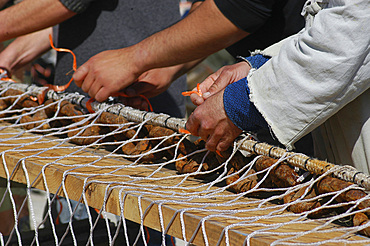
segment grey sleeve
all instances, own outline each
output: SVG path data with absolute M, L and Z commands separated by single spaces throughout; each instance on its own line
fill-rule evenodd
M 76 13 L 81 13 L 86 10 L 90 3 L 94 1 L 95 0 L 60 0 L 61 3 L 67 8 L 72 11 Z

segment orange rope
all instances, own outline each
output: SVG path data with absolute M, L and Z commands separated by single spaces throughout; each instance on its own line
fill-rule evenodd
M 59 199 L 58 195 L 56 195 L 57 202 L 59 202 L 60 208 L 60 210 L 57 215 L 56 221 L 56 225 L 59 225 L 60 221 L 59 220 L 61 219 L 59 219 L 63 209 L 63 205 L 61 201 Z
M 190 96 L 192 94 L 196 94 L 201 97 L 202 97 L 202 91 L 201 93 L 199 82 L 197 85 L 197 91 L 190 91 L 182 92 L 182 95 L 185 96 Z
M 179 133 L 187 134 L 191 134 L 190 131 L 189 131 L 185 129 L 180 128 L 178 131 L 179 131 Z M 218 150 L 214 151 L 221 157 L 223 157 L 220 151 Z
M 0 73 L 2 73 L 6 72 L 7 74 L 6 76 L 8 77 L 4 77 L 0 79 L 2 81 L 7 81 L 16 82 L 15 80 L 11 79 L 12 74 L 11 76 L 11 74 L 6 68 L 0 67 Z
M 51 47 L 55 50 L 61 52 L 67 52 L 72 54 L 73 58 L 73 71 L 75 71 L 77 70 L 77 66 L 76 57 L 74 53 L 71 50 L 63 48 L 56 48 L 53 44 L 52 35 L 49 34 L 49 38 Z M 53 90 L 58 92 L 66 90 L 69 86 L 73 80 L 73 78 L 71 78 L 71 80 L 66 84 L 61 86 L 57 85 L 47 84 L 46 86 Z
M 178 131 L 179 131 L 179 133 L 187 134 L 191 134 L 190 131 L 189 131 L 185 129 L 180 128 Z
M 63 48 L 56 48 L 53 44 L 52 36 L 50 34 L 49 36 L 50 44 L 53 49 L 60 52 L 67 52 L 72 54 L 73 58 L 73 71 L 77 71 L 77 66 L 76 57 L 74 53 L 71 50 Z M 69 86 L 73 80 L 73 78 L 71 78 L 71 79 L 67 84 L 62 86 L 56 85 L 47 84 L 46 86 L 53 90 L 58 92 L 66 90 Z M 91 103 L 95 100 L 92 98 L 90 98 L 86 104 L 86 109 L 91 113 L 95 112 L 92 110 Z M 151 103 L 150 103 L 148 98 L 143 95 L 138 95 L 141 97 L 148 103 L 151 112 L 153 109 Z M 122 92 L 118 92 L 111 95 L 111 96 L 115 97 L 119 96 L 126 97 L 130 97 L 128 96 Z M 43 95 L 39 98 L 43 100 L 44 100 L 44 95 Z
M 89 113 L 94 113 L 95 112 L 92 108 L 91 103 L 95 101 L 95 99 L 94 98 L 90 98 L 86 103 L 86 109 L 87 109 Z
M 149 244 L 150 240 L 150 234 L 148 229 L 145 225 L 144 228 L 147 236 L 146 243 Z

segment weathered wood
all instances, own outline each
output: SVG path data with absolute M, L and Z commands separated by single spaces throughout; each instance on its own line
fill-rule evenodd
M 184 214 L 187 241 L 191 238 L 202 218 L 214 215 L 211 219 L 206 219 L 205 228 L 210 245 L 216 245 L 222 234 L 223 229 L 228 225 L 241 222 L 235 218 L 246 218 L 266 215 L 274 210 L 267 204 L 263 206 L 267 210 L 253 210 L 258 207 L 260 200 L 248 198 L 241 198 L 237 201 L 246 203 L 236 205 L 226 206 L 227 201 L 236 198 L 232 196 L 222 198 L 207 198 L 206 195 L 218 188 L 201 188 L 199 180 L 187 178 L 180 186 L 175 188 L 174 185 L 183 181 L 183 176 L 176 175 L 175 171 L 162 168 L 159 172 L 153 173 L 156 167 L 144 166 L 130 167 L 130 162 L 123 159 L 106 157 L 107 152 L 102 150 L 82 149 L 76 149 L 75 145 L 66 143 L 58 146 L 58 142 L 45 137 L 40 140 L 40 136 L 27 133 L 23 133 L 18 139 L 8 139 L 23 131 L 15 128 L 5 128 L 0 131 L 2 137 L 0 144 L 0 151 L 3 155 L 0 166 L 0 176 L 6 177 L 4 166 L 9 169 L 11 174 L 14 169 L 14 173 L 11 179 L 17 182 L 26 183 L 25 174 L 21 165 L 26 165 L 28 177 L 34 187 L 45 190 L 45 181 L 50 192 L 65 196 L 64 192 L 60 188 L 64 176 L 66 191 L 70 199 L 79 200 L 84 191 L 89 205 L 100 210 L 103 205 L 107 184 L 110 184 L 111 191 L 106 203 L 106 211 L 119 215 L 121 211 L 119 200 L 121 192 L 126 195 L 124 206 L 124 212 L 125 218 L 140 223 L 141 219 L 138 202 L 139 196 L 138 189 L 140 185 L 154 186 L 158 184 L 162 187 L 171 186 L 171 191 L 185 194 L 193 192 L 202 192 L 203 196 L 201 196 L 190 205 L 188 203 L 178 204 L 170 201 L 167 190 L 161 187 L 155 190 L 164 197 L 153 194 L 149 195 L 144 195 L 141 199 L 142 212 L 152 205 L 144 219 L 144 225 L 161 231 L 159 220 L 158 204 L 161 204 L 165 228 L 174 216 L 175 218 L 167 233 L 178 238 L 182 238 L 182 227 L 180 221 L 180 215 L 176 212 L 184 208 L 191 209 Z M 242 245 L 247 235 L 263 228 L 251 222 L 246 225 L 233 228 L 229 231 L 230 245 Z M 301 224 L 287 224 L 271 230 L 273 232 L 289 232 L 308 231 L 320 225 L 317 221 L 307 221 Z M 290 241 L 291 243 L 298 242 L 317 242 L 340 236 L 341 232 L 328 233 L 312 233 Z M 255 245 L 269 245 L 274 241 L 284 236 L 272 234 L 259 235 L 251 237 L 251 243 Z M 298 217 L 286 211 L 287 217 L 279 217 L 259 219 L 257 223 L 274 224 L 288 222 Z M 239 209 L 245 212 L 234 214 L 235 219 L 226 219 L 211 210 L 215 208 L 222 210 L 228 210 Z M 201 246 L 204 242 L 202 232 L 198 230 L 193 243 Z M 130 187 L 128 182 L 134 178 L 147 177 L 152 174 L 152 178 L 133 182 Z M 95 160 L 94 166 L 85 166 L 74 169 L 76 164 L 88 164 Z M 361 236 L 355 235 L 346 236 L 349 240 L 362 240 Z M 219 194 L 231 195 L 229 191 L 224 191 Z M 330 225 L 322 229 L 329 229 L 337 225 Z M 45 179 L 41 174 L 43 167 L 45 172 Z M 122 166 L 121 170 L 116 170 L 116 166 Z M 98 176 L 90 177 L 91 174 L 101 174 Z M 88 185 L 83 189 L 86 178 Z M 109 175 L 109 171 L 115 171 L 113 175 Z M 225 206 L 212 206 L 218 204 L 225 204 Z M 170 177 L 170 179 L 161 179 L 159 178 Z M 176 202 L 182 202 L 179 197 Z M 81 154 L 85 158 L 80 158 Z M 3 160 L 7 163 L 4 165 Z

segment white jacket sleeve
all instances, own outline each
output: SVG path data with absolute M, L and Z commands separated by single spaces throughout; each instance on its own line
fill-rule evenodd
M 322 124 L 344 107 L 370 88 L 370 58 L 369 54 L 370 44 L 370 0 L 329 0 L 323 9 L 318 12 L 309 26 L 296 35 L 287 39 L 281 47 L 277 56 L 275 56 L 258 70 L 251 72 L 249 76 L 249 85 L 251 92 L 251 99 L 270 125 L 272 130 L 280 142 L 291 149 L 296 141 Z M 310 2 L 323 2 L 318 0 Z

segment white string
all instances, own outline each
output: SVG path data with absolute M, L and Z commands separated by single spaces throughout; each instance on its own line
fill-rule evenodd
M 124 213 L 129 205 L 125 202 L 128 197 L 136 197 L 141 227 L 136 242 L 141 236 L 147 245 L 143 224 L 145 219 L 154 209 L 158 209 L 158 224 L 164 245 L 166 233 L 172 231 L 171 226 L 179 225 L 181 231 L 177 236 L 184 240 L 185 244 L 200 243 L 205 245 L 220 244 L 232 245 L 233 241 L 232 234 L 240 228 L 257 228 L 246 235 L 244 245 L 250 245 L 256 238 L 269 236 L 274 239 L 271 245 L 318 245 L 328 243 L 370 243 L 370 239 L 364 236 L 352 241 L 353 234 L 369 226 L 369 222 L 356 226 L 332 226 L 361 212 L 366 213 L 370 208 L 366 208 L 361 211 L 357 209 L 360 204 L 365 204 L 369 199 L 369 194 L 354 201 L 333 202 L 346 192 L 357 190 L 365 191 L 354 184 L 338 192 L 333 192 L 310 198 L 305 197 L 311 189 L 327 176 L 333 175 L 340 176 L 345 168 L 334 168 L 323 175 L 314 177 L 295 166 L 295 170 L 301 183 L 293 187 L 270 188 L 263 186 L 274 173 L 275 167 L 301 155 L 283 152 L 272 166 L 264 170 L 250 173 L 261 157 L 257 156 L 249 160 L 238 170 L 233 173 L 228 173 L 233 164 L 233 158 L 244 148 L 243 141 L 235 142 L 231 154 L 212 170 L 205 169 L 212 154 L 201 147 L 179 157 L 181 150 L 180 145 L 189 140 L 187 135 L 183 135 L 176 132 L 162 137 L 148 137 L 141 134 L 145 129 L 146 124 L 162 125 L 164 121 L 170 129 L 182 128 L 184 120 L 172 118 L 166 115 L 142 112 L 123 106 L 93 103 L 96 113 L 71 116 L 61 115 L 61 101 L 56 101 L 46 107 L 42 105 L 33 108 L 17 109 L 21 96 L 31 95 L 41 89 L 29 87 L 20 95 L 4 97 L 15 100 L 8 108 L 0 112 L 0 119 L 4 124 L 0 124 L 0 145 L 5 177 L 7 178 L 7 191 L 10 195 L 16 225 L 18 224 L 19 213 L 12 195 L 10 180 L 17 175 L 17 168 L 9 171 L 8 167 L 15 166 L 6 161 L 7 156 L 15 152 L 21 156 L 17 161 L 25 178 L 27 187 L 27 195 L 24 202 L 29 201 L 30 214 L 35 231 L 33 241 L 38 245 L 42 244 L 34 210 L 39 209 L 32 199 L 31 188 L 41 182 L 47 194 L 47 215 L 51 223 L 51 229 L 55 245 L 61 245 L 71 236 L 74 245 L 79 245 L 79 236 L 73 220 L 77 208 L 66 202 L 70 216 L 67 228 L 59 237 L 51 209 L 52 203 L 50 196 L 53 192 L 61 194 L 68 200 L 73 199 L 82 203 L 86 209 L 89 230 L 86 245 L 93 245 L 98 223 L 102 220 L 107 230 L 106 241 L 111 245 L 121 238 L 129 246 L 129 237 Z M 99 123 L 97 119 L 107 110 L 128 118 L 130 122 L 121 125 Z M 56 110 L 51 118 L 32 121 L 37 127 L 30 129 L 24 129 L 32 123 L 20 121 L 22 117 L 31 116 L 53 106 Z M 306 202 L 313 202 L 319 199 L 325 201 L 321 207 L 295 214 L 287 212 L 291 206 Z M 122 153 L 122 147 L 139 144 L 143 139 L 153 143 L 149 151 L 133 154 Z M 199 162 L 192 173 L 178 173 L 175 169 L 176 162 L 198 158 Z M 109 220 L 106 216 L 110 208 L 107 204 L 113 200 L 117 202 L 118 226 L 113 233 Z M 310 219 L 310 214 L 321 209 L 331 209 L 338 212 L 343 206 L 347 206 L 347 211 L 333 215 L 327 218 Z M 104 188 L 104 194 L 101 198 L 102 205 L 93 204 L 87 191 L 91 185 Z M 227 191 L 234 186 L 253 178 L 259 178 L 255 186 L 238 194 Z M 48 96 L 58 99 L 63 98 L 82 104 L 87 100 L 77 94 L 65 95 L 48 92 Z M 220 221 L 227 221 L 216 238 L 211 237 L 207 228 L 208 223 L 216 224 Z M 332 233 L 340 233 L 332 238 L 325 237 L 323 241 L 301 242 L 301 238 L 309 237 L 316 233 L 323 236 Z M 50 170 L 61 170 L 61 179 L 57 187 L 47 178 Z M 282 203 L 284 197 L 303 188 L 301 197 L 288 203 Z M 110 128 L 108 132 L 99 132 L 95 135 L 82 135 L 90 127 Z M 160 154 L 165 151 L 172 155 L 152 162 L 142 161 L 149 156 Z M 69 178 L 78 178 L 84 184 L 72 191 L 70 187 Z M 22 233 L 15 225 L 14 229 L 18 245 L 22 245 Z M 90 205 L 101 210 L 95 221 L 89 209 Z M 34 174 L 32 167 L 34 162 L 43 164 L 39 173 Z M 188 229 L 188 216 L 195 216 L 197 224 Z M 69 143 L 82 138 L 90 143 L 81 146 Z M 269 197 L 247 199 L 257 193 L 270 193 Z M 10 84 L 5 88 L 1 82 L 0 87 L 4 88 L 0 95 L 9 89 L 24 86 Z M 226 185 L 226 181 L 236 175 L 241 176 L 236 182 Z M 312 221 L 318 224 L 307 231 L 298 229 L 307 225 L 311 226 Z M 117 135 L 124 135 L 130 131 L 135 131 L 130 137 L 118 139 Z M 166 212 L 169 208 L 174 211 L 168 224 Z M 10 241 L 1 234 L 2 245 L 9 245 Z M 297 231 L 280 231 L 289 226 L 297 227 Z M 178 142 L 165 146 L 163 145 L 173 138 L 178 138 Z M 66 121 L 68 125 L 54 125 L 57 121 Z M 143 210 L 142 205 L 144 200 L 151 204 Z M 199 237 L 203 237 L 203 242 L 199 242 Z M 346 167 L 351 173 L 355 170 Z M 3 195 L 0 208 L 5 198 Z M 355 174 L 356 179 L 361 175 Z

